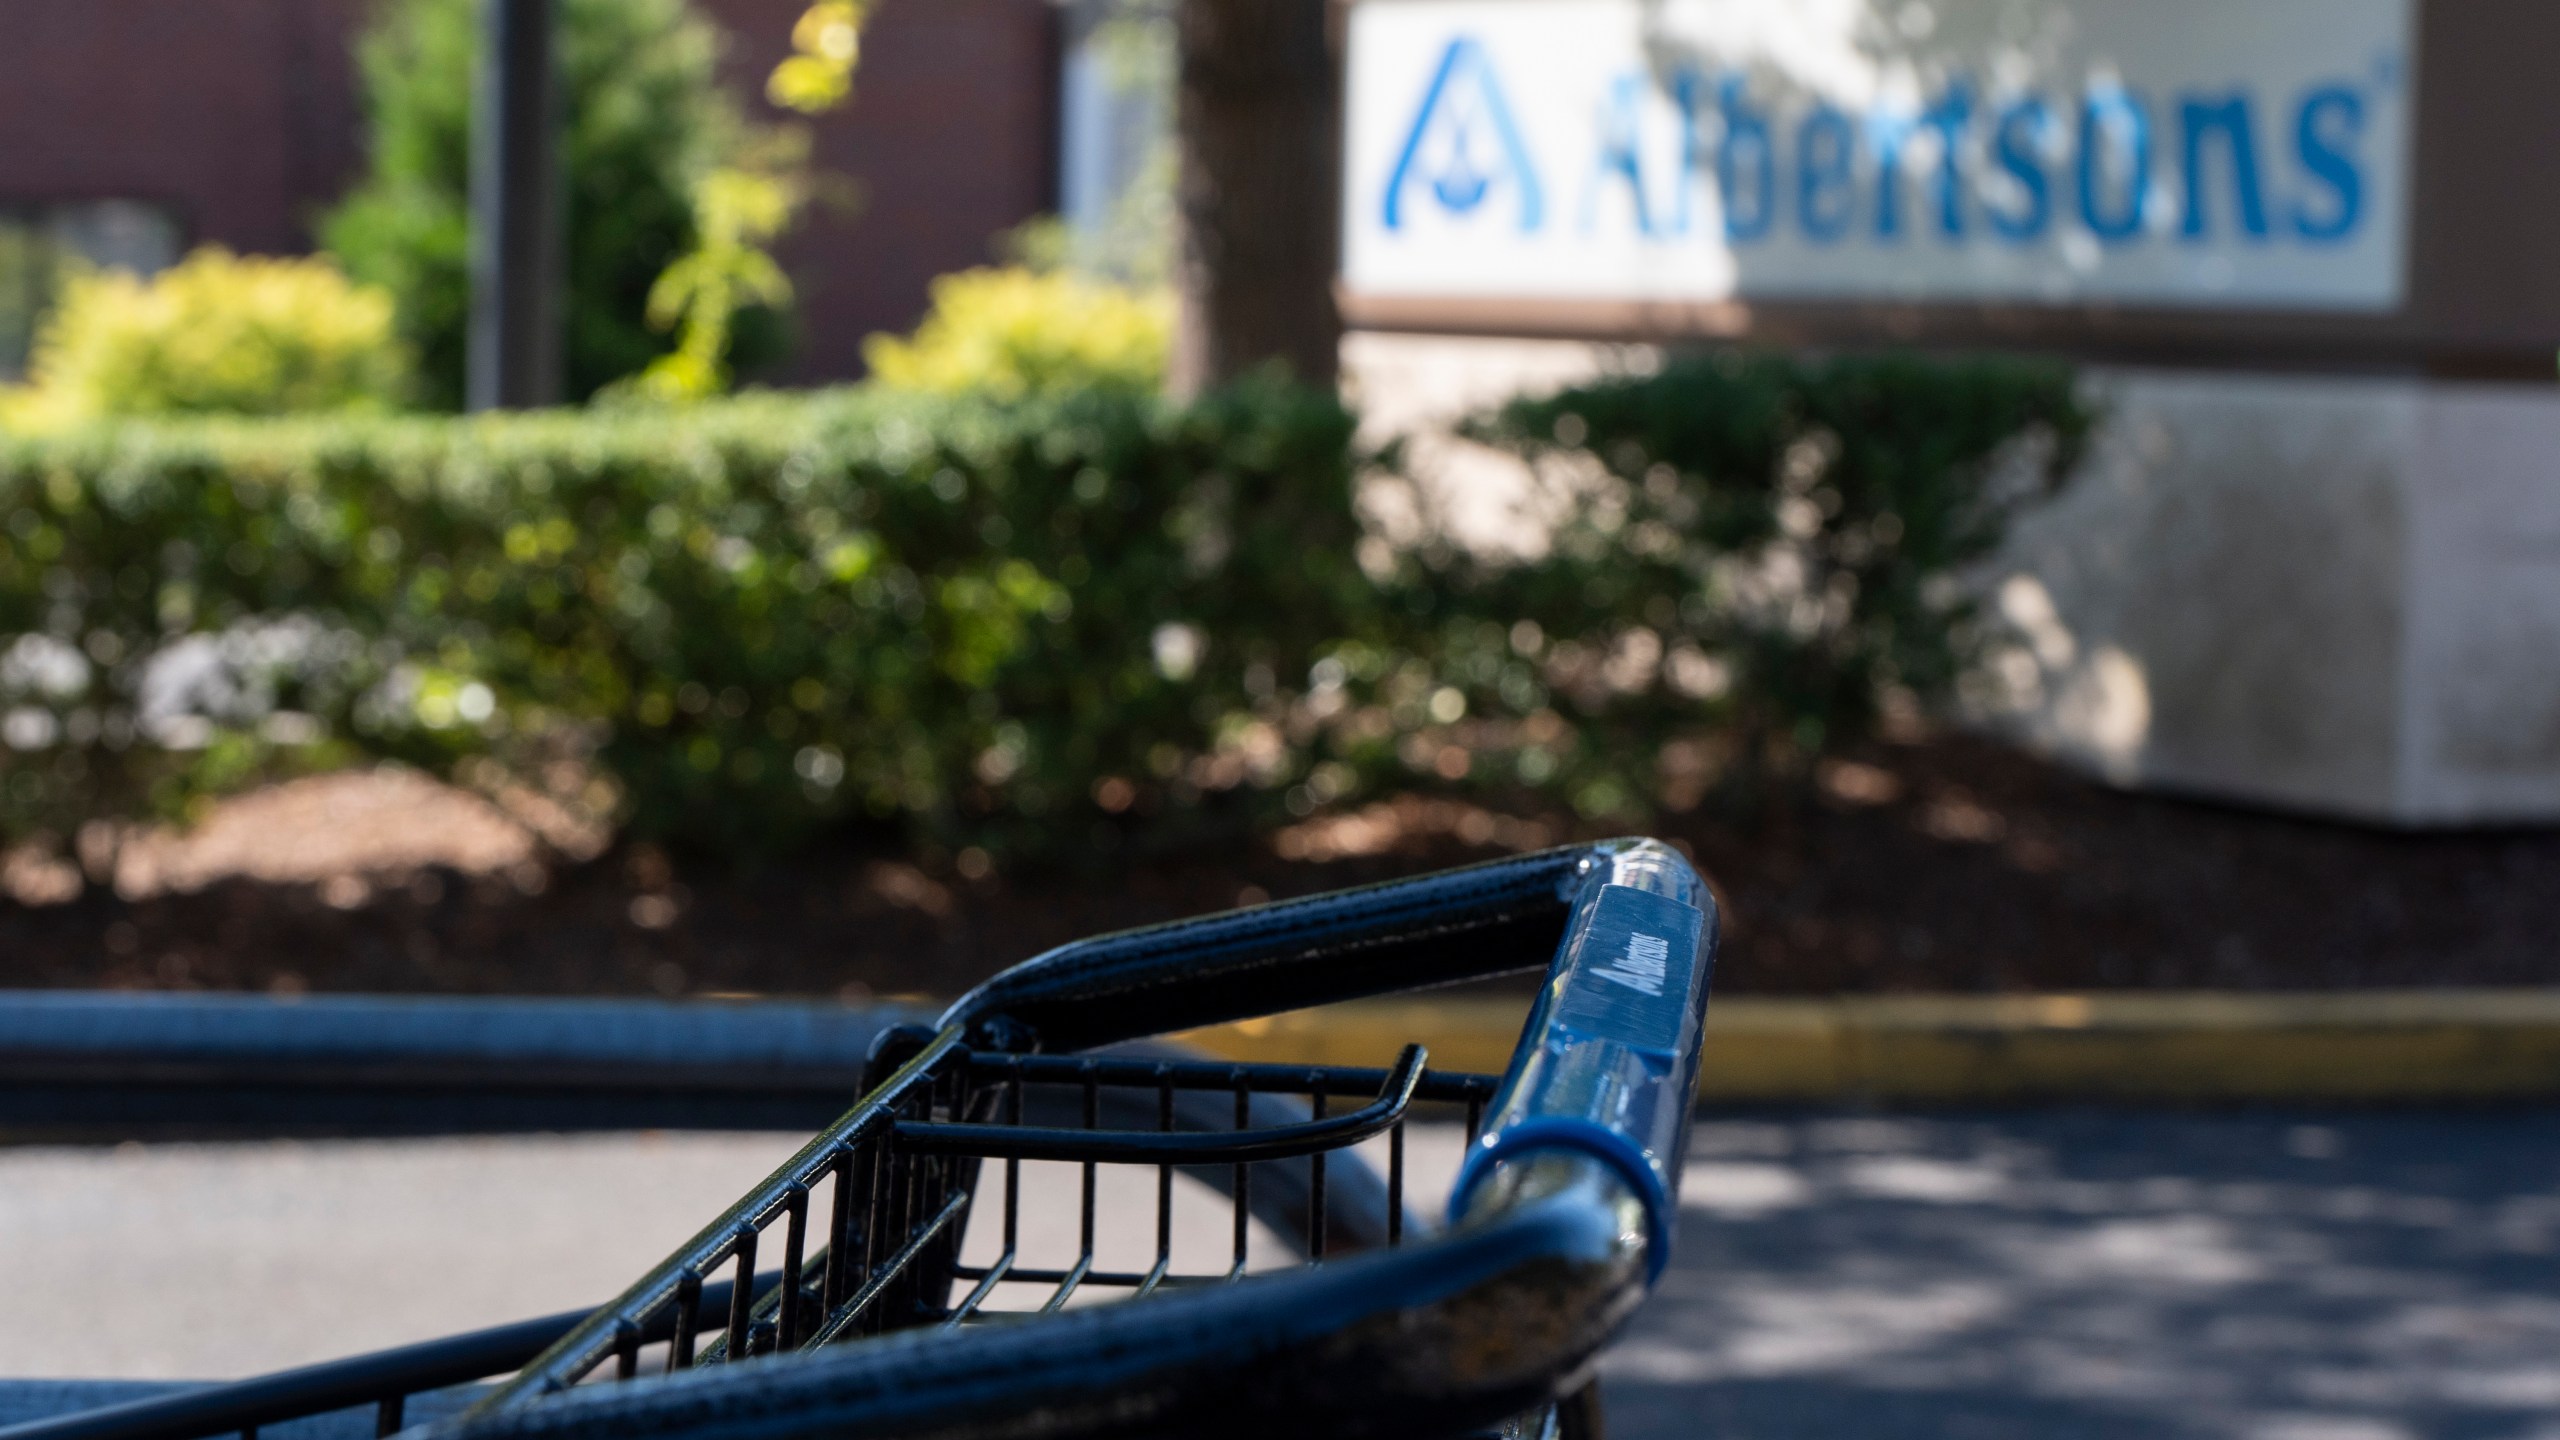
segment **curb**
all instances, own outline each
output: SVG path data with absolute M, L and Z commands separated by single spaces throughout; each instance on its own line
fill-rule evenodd
M 2399 1103 L 2560 1099 L 2560 988 L 2275 995 L 2210 992 L 1716 1000 L 1710 1007 L 1699 1091 L 1701 1103 L 1875 1103 L 1929 1105 L 2072 1101 Z M 1435 1063 L 1462 1070 L 1500 1071 L 1507 1063 L 1522 1024 L 1524 1000 L 1470 998 L 1353 1003 L 1190 1032 L 1183 1040 L 1229 1059 L 1384 1065 L 1404 1042 L 1425 1043 Z

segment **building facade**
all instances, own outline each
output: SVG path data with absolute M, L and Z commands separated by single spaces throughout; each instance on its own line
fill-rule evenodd
M 364 160 L 363 116 L 352 53 L 372 0 L 0 0 L 0 258 L 0 363 L 15 369 L 41 296 L 41 251 L 57 244 L 102 262 L 152 269 L 205 242 L 259 254 L 308 251 L 318 216 L 355 182 Z M 813 122 L 815 164 L 850 181 L 849 204 L 816 206 L 780 249 L 800 294 L 800 349 L 778 379 L 809 382 L 859 374 L 861 338 L 875 330 L 909 328 L 923 312 L 932 276 L 989 260 L 992 237 L 1056 205 L 1059 19 L 1047 0 L 910 0 L 882 5 L 867 33 L 856 102 Z M 762 78 L 786 51 L 799 0 L 696 0 L 729 37 L 724 66 L 753 114 L 778 119 L 761 98 Z

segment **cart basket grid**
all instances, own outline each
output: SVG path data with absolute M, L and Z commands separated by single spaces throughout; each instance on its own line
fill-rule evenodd
M 858 1436 L 1305 1435 L 1531 1435 L 1589 1427 L 1588 1365 L 1667 1263 L 1714 940 L 1714 904 L 1687 862 L 1657 842 L 1618 840 L 1076 942 L 1006 972 L 952 1006 L 938 1024 L 884 1033 L 855 1106 L 677 1251 L 602 1308 L 0 1431 L 0 1440 L 197 1440 L 364 1405 L 377 1435 L 425 1420 L 428 1440 L 837 1440 Z M 1147 1039 L 1201 1026 L 1544 965 L 1547 975 L 1503 1076 L 1436 1072 L 1413 1044 L 1388 1067 L 1246 1064 L 1184 1057 Z M 1443 1228 L 1408 1220 L 1407 1130 L 1419 1107 L 1464 1118 L 1466 1149 Z M 1103 1166 L 1135 1167 L 1154 1181 L 1152 1260 L 1110 1267 L 1098 1260 L 1098 1177 Z M 1024 1166 L 1071 1167 L 1078 1245 L 1073 1256 L 1029 1256 L 1023 1242 Z M 1176 1175 L 1225 1192 L 1232 1239 L 1214 1265 L 1175 1264 Z M 1255 1219 L 1294 1239 L 1301 1264 L 1248 1270 Z M 465 1405 L 410 1406 L 419 1395 L 498 1374 Z M 993 1253 L 965 1260 L 963 1239 L 980 1204 Z M 1378 1138 L 1384 1178 L 1351 1148 Z

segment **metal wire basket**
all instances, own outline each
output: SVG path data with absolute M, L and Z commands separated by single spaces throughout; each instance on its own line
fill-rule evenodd
M 1587 1368 L 1666 1264 L 1714 941 L 1713 904 L 1692 868 L 1659 843 L 1622 840 L 1077 942 L 1003 973 L 926 1026 L 884 1034 L 855 1107 L 610 1304 L 567 1316 L 1 1431 L 0 1440 L 186 1440 L 365 1406 L 377 1435 L 424 1419 L 429 1440 L 825 1440 L 859 1436 L 1422 1435 L 1597 1433 Z M 1549 973 L 1503 1077 L 1434 1072 L 1417 1045 L 1386 1069 L 1231 1064 L 1114 1047 L 1176 1030 L 1541 965 Z M 1442 1229 L 1408 1219 L 1406 1137 L 1417 1105 L 1463 1112 L 1466 1149 Z M 1152 1263 L 1114 1268 L 1097 1260 L 1098 1177 L 1105 1167 L 1137 1167 L 1154 1181 Z M 1034 1265 L 1022 1246 L 1026 1163 L 1073 1166 L 1078 1253 Z M 1176 1176 L 1224 1191 L 1233 1242 L 1210 1267 L 1175 1265 Z M 1254 1220 L 1280 1232 L 1300 1262 L 1278 1271 L 1252 1268 Z M 988 1257 L 965 1261 L 962 1235 L 1001 1190 Z M 1349 1148 L 1376 1139 L 1384 1148 L 1383 1177 Z M 990 1305 L 1004 1288 L 1038 1287 L 1027 1306 Z M 511 1371 L 503 1383 L 458 1397 L 447 1387 Z

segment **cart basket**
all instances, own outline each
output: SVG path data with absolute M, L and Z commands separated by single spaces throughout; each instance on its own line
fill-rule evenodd
M 857 1440 L 861 1437 L 1432 1436 L 1590 1432 L 1590 1364 L 1668 1264 L 1716 928 L 1714 904 L 1693 868 L 1661 843 L 1633 839 L 1581 846 L 1075 942 L 1008 970 L 958 1001 L 934 1024 L 884 1034 L 857 1105 L 684 1246 L 585 1319 L 520 1325 L 467 1360 L 514 1375 L 416 1432 L 419 1440 Z M 1323 1004 L 1540 967 L 1548 973 L 1501 1077 L 1435 1072 L 1417 1044 L 1384 1069 L 1209 1062 L 1127 1042 Z M 1441 1228 L 1407 1223 L 1405 1131 L 1416 1105 L 1465 1114 L 1467 1144 Z M 1025 1162 L 1080 1166 L 1080 1256 L 1043 1267 L 1018 1262 Z M 1156 1181 L 1154 1263 L 1115 1270 L 1096 1263 L 1096 1171 L 1136 1166 Z M 164 1400 L 159 1421 L 98 1429 L 107 1412 L 0 1432 L 0 1440 L 192 1440 L 206 1416 L 282 1418 L 269 1378 L 265 1411 Z M 1232 1259 L 1208 1270 L 1173 1265 L 1172 1191 L 1177 1172 L 1224 1190 L 1234 1210 Z M 466 1378 L 376 1356 L 340 1363 L 325 1407 L 372 1404 L 382 1434 L 400 1427 L 406 1393 Z M 1304 1263 L 1247 1273 L 1248 1221 L 1285 1211 Z M 1002 1189 L 994 1257 L 962 1263 L 973 1203 Z M 1345 1148 L 1384 1136 L 1383 1197 L 1375 1171 Z M 1044 1291 L 1035 1310 L 994 1308 L 990 1296 Z

